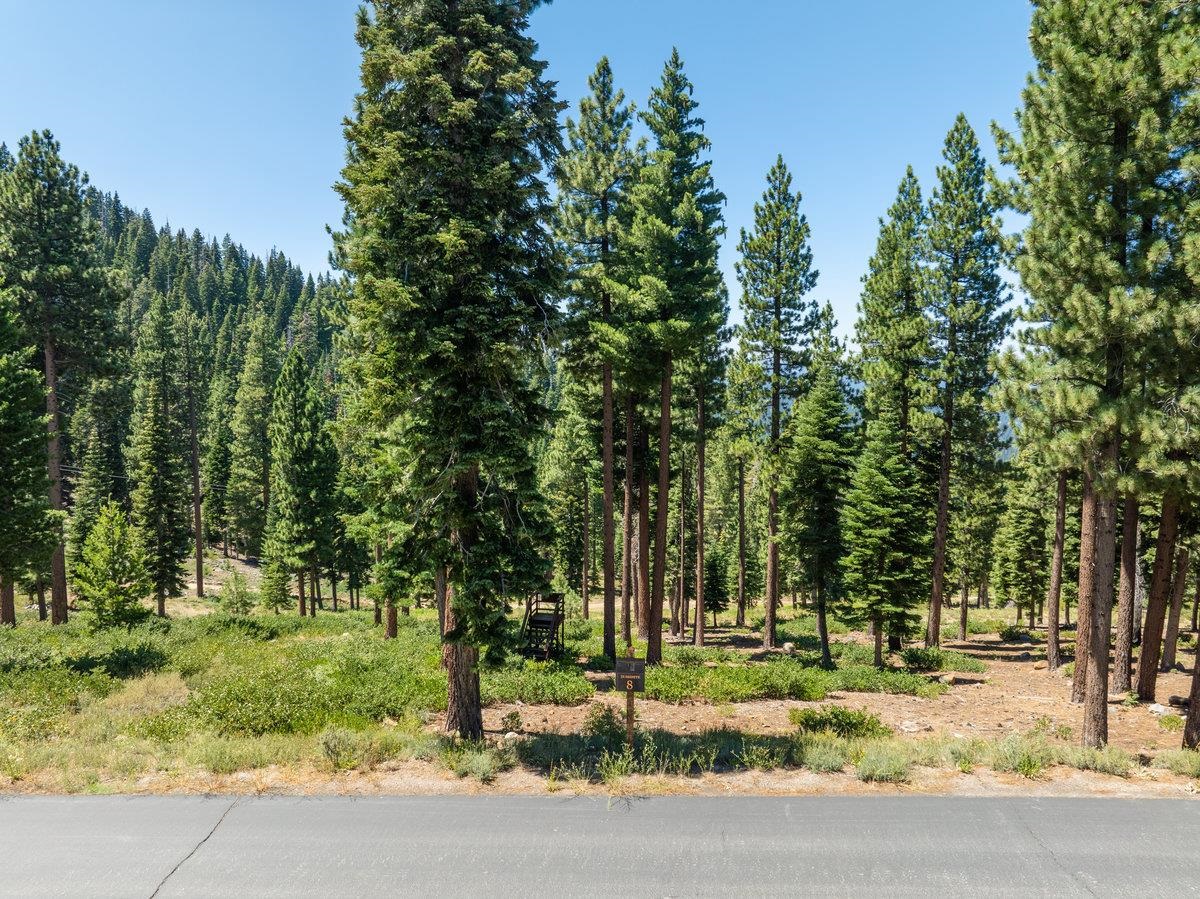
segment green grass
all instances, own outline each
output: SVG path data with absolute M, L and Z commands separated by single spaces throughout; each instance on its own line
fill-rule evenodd
M 903 743 L 891 741 L 868 744 L 855 766 L 855 773 L 858 779 L 867 782 L 896 783 L 907 783 L 911 778 L 912 756 L 908 747 Z
M 986 665 L 977 659 L 960 652 L 933 647 L 926 648 L 913 646 L 905 649 L 900 654 L 906 668 L 915 672 L 949 672 L 982 673 L 986 672 Z

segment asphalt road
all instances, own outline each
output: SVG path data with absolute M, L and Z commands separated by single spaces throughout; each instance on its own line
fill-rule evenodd
M 1200 802 L 1181 800 L 899 798 L 697 798 L 605 799 L 554 797 L 231 798 L 227 797 L 11 797 L 0 800 L 0 896 L 224 897 L 313 896 L 649 896 L 798 894 L 876 896 L 912 895 L 1177 896 L 1199 894 Z

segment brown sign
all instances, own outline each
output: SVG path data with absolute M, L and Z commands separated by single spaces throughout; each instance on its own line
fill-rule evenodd
M 619 658 L 615 661 L 614 680 L 617 689 L 629 692 L 645 692 L 645 660 L 633 658 Z

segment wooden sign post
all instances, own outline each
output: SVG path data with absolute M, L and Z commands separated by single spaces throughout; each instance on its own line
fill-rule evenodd
M 626 690 L 626 702 L 627 745 L 632 751 L 634 743 L 634 692 L 645 692 L 645 660 L 635 658 L 633 647 L 628 645 L 625 658 L 615 659 L 614 681 L 617 688 Z

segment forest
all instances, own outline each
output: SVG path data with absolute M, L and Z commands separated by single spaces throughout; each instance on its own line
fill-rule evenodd
M 370 2 L 357 16 L 362 85 L 344 125 L 343 219 L 332 235 L 329 272 L 306 273 L 276 249 L 261 259 L 234 240 L 162 225 L 85 176 L 47 129 L 0 146 L 0 695 L 0 772 L 16 783 L 58 767 L 91 782 L 199 764 L 214 774 L 317 759 L 337 770 L 422 758 L 486 781 L 519 764 L 552 780 L 804 767 L 827 774 L 853 764 L 861 781 L 907 781 L 912 765 L 1036 774 L 1055 764 L 1125 775 L 1142 764 L 1200 777 L 1200 564 L 1200 350 L 1200 6 L 1166 0 L 1033 0 L 1029 39 L 1034 60 L 1011 131 L 949 111 L 933 183 L 897 170 L 895 200 L 881 215 L 848 341 L 822 293 L 802 188 L 821 173 L 792 170 L 782 154 L 764 175 L 751 227 L 727 235 L 702 104 L 677 49 L 634 102 L 601 58 L 576 109 L 560 101 L 528 27 L 539 0 L 464 0 L 460 3 Z M 978 737 L 905 738 L 907 719 L 948 691 L 990 696 L 1001 716 Z M 607 694 L 613 663 L 629 646 L 648 662 L 645 725 L 629 753 Z M 523 658 L 523 616 L 533 596 L 563 595 L 565 644 L 555 658 Z M 1010 733 L 1020 690 L 1062 698 L 1023 733 Z M 743 703 L 774 703 L 765 733 L 738 720 Z M 703 703 L 706 730 L 674 726 L 680 703 Z M 736 249 L 736 284 L 727 284 L 717 260 L 723 241 Z

